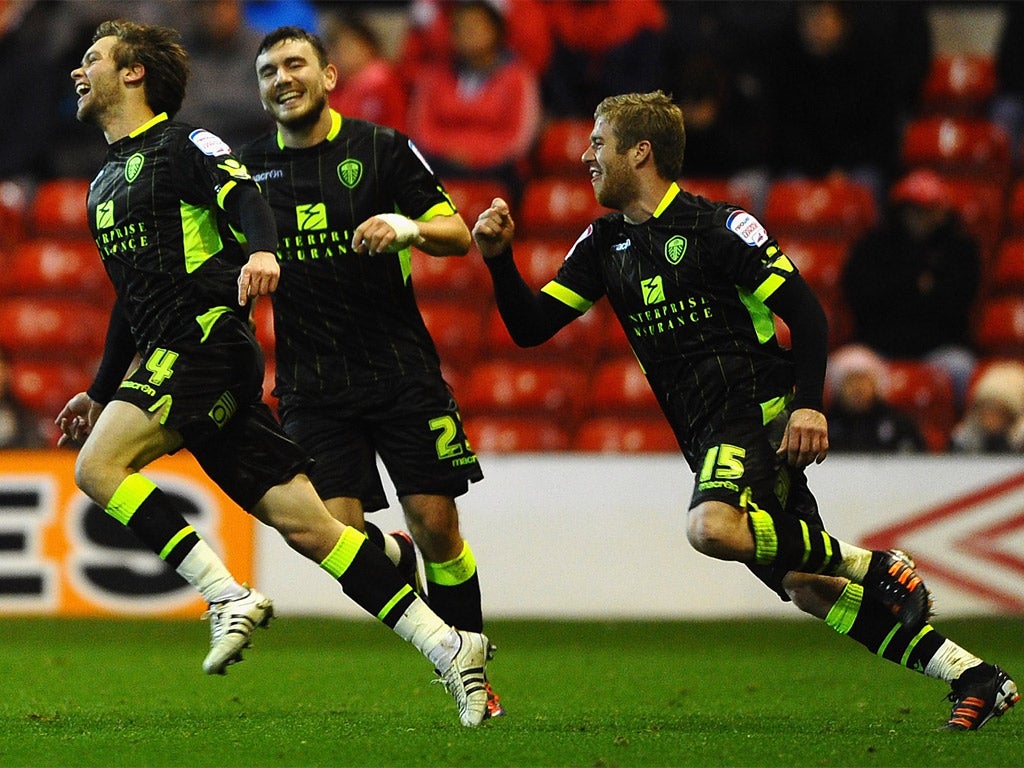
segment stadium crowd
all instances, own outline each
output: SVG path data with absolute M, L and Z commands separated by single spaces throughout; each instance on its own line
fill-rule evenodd
M 261 36 L 285 22 L 315 28 L 324 37 L 341 77 L 330 103 L 345 115 L 383 122 L 407 131 L 441 177 L 469 225 L 497 194 L 515 201 L 521 230 L 515 249 L 525 275 L 548 275 L 592 218 L 601 215 L 581 162 L 599 99 L 614 93 L 663 89 L 682 105 L 688 129 L 682 188 L 743 206 L 760 218 L 817 292 L 828 314 L 835 377 L 862 368 L 871 391 L 863 412 L 829 392 L 836 451 L 1022 451 L 1024 404 L 1019 362 L 1024 351 L 1024 66 L 1012 41 L 1024 20 L 1024 8 L 1011 2 L 986 5 L 1000 18 L 990 53 L 949 52 L 936 46 L 933 11 L 947 3 L 721 2 L 650 0 L 409 0 L 405 2 L 334 2 L 306 0 L 138 0 L 0 0 L 0 88 L 10 109 L 0 125 L 0 346 L 8 359 L 11 385 L 4 406 L 34 415 L 47 435 L 66 395 L 87 387 L 102 347 L 110 294 L 86 226 L 84 192 L 107 147 L 75 118 L 75 95 L 69 76 L 98 21 L 119 16 L 177 27 L 192 58 L 192 80 L 179 119 L 205 126 L 236 147 L 271 128 L 256 93 L 252 62 Z M 416 253 L 413 274 L 418 297 L 477 451 L 577 450 L 622 451 L 677 450 L 624 337 L 601 305 L 539 350 L 516 349 L 487 297 L 488 277 L 477 253 L 461 259 L 431 259 Z M 268 308 L 260 305 L 255 318 L 261 343 L 274 344 Z

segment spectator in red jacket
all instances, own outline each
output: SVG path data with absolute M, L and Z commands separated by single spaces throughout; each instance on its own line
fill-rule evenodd
M 435 172 L 443 178 L 475 178 L 494 179 L 506 185 L 514 198 L 518 197 L 522 182 L 522 172 L 539 131 L 542 115 L 538 82 L 532 71 L 506 48 L 504 19 L 493 4 L 482 1 L 460 3 L 452 7 L 450 34 L 456 57 L 452 63 L 423 67 L 413 85 L 407 124 L 408 132 L 431 164 Z
M 324 40 L 331 62 L 338 68 L 338 84 L 329 96 L 329 105 L 342 115 L 363 119 L 405 131 L 407 104 L 407 93 L 397 69 L 386 57 L 378 34 L 360 15 L 326 15 L 323 22 Z
M 451 61 L 455 55 L 450 37 L 451 9 L 466 0 L 413 0 L 409 7 L 409 27 L 403 39 L 397 65 L 405 83 L 411 83 L 422 66 Z M 507 45 L 511 51 L 539 77 L 549 65 L 552 49 L 552 38 L 547 13 L 548 3 L 541 0 L 487 0 L 505 19 Z

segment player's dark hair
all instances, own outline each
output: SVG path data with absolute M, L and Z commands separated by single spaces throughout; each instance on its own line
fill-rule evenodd
M 118 68 L 127 68 L 140 63 L 145 71 L 143 86 L 147 105 L 156 113 L 166 112 L 171 118 L 180 110 L 185 94 L 190 72 L 188 54 L 178 41 L 179 33 L 171 28 L 140 24 L 122 19 L 104 21 L 98 26 L 92 38 L 93 43 L 104 37 L 114 36 L 117 40 L 111 51 L 112 57 Z
M 667 180 L 677 180 L 682 174 L 686 138 L 682 111 L 666 94 L 659 90 L 648 93 L 633 93 L 607 97 L 598 106 L 595 112 L 595 119 L 604 118 L 609 124 L 616 139 L 616 152 L 623 153 L 643 139 L 651 142 L 655 164 L 660 176 Z
M 313 48 L 316 53 L 321 68 L 326 67 L 329 62 L 327 51 L 324 43 L 318 35 L 296 26 L 282 26 L 274 30 L 265 36 L 258 47 L 255 59 L 263 54 L 275 45 L 286 40 L 307 41 Z

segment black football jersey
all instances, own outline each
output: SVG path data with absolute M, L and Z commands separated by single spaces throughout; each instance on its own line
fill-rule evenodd
M 629 224 L 621 213 L 611 213 L 595 221 L 578 239 L 555 277 L 542 291 L 581 312 L 606 295 L 677 435 L 692 437 L 702 433 L 709 423 L 740 417 L 748 419 L 759 410 L 766 420 L 779 411 L 795 385 L 790 354 L 778 345 L 773 314 L 763 302 L 797 271 L 759 222 L 743 209 L 694 196 L 673 185 L 652 218 L 640 224 Z
M 110 146 L 104 165 L 91 183 L 87 202 L 90 227 L 106 270 L 116 290 L 140 352 L 185 338 L 196 338 L 197 320 L 225 307 L 237 312 L 237 276 L 247 253 L 220 206 L 234 185 L 255 183 L 224 142 L 206 130 L 171 121 L 163 113 Z
M 329 398 L 348 387 L 413 374 L 439 374 L 441 362 L 414 300 L 410 251 L 360 255 L 350 247 L 355 228 L 372 215 L 395 212 L 420 220 L 456 212 L 455 206 L 409 138 L 393 129 L 332 112 L 333 125 L 326 139 L 312 148 L 286 149 L 274 133 L 243 148 L 240 155 L 259 183 L 274 212 L 279 236 L 278 256 L 283 270 L 279 287 L 273 295 L 275 321 L 277 393 L 285 403 Z

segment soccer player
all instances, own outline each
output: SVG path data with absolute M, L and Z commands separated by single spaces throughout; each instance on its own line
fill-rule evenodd
M 614 211 L 593 222 L 579 237 L 554 278 L 536 295 L 519 275 L 511 249 L 515 226 L 507 202 L 497 198 L 478 218 L 472 233 L 491 273 L 500 314 L 515 341 L 522 346 L 538 345 L 607 296 L 696 477 L 688 514 L 688 538 L 695 550 L 714 558 L 741 562 L 781 597 L 888 660 L 951 683 L 953 709 L 946 728 L 973 731 L 1020 699 L 1010 676 L 944 638 L 929 623 L 931 601 L 909 558 L 898 552 L 868 551 L 832 537 L 824 528 L 803 470 L 812 462 L 821 463 L 828 451 L 827 424 L 821 408 L 827 348 L 825 317 L 819 303 L 779 245 L 749 212 L 686 193 L 676 182 L 682 172 L 685 137 L 682 111 L 661 91 L 608 97 L 598 105 L 589 146 L 582 155 L 598 202 Z M 773 314 L 778 314 L 791 329 L 792 351 L 783 351 L 775 338 Z
M 440 619 L 409 586 L 393 564 L 356 529 L 342 524 L 329 514 L 307 477 L 308 455 L 286 436 L 260 397 L 264 363 L 244 307 L 250 298 L 274 291 L 279 277 L 273 216 L 246 169 L 215 134 L 171 120 L 182 104 L 188 73 L 187 55 L 173 30 L 118 20 L 101 23 L 73 78 L 78 96 L 77 117 L 102 129 L 109 146 L 106 161 L 91 184 L 87 202 L 91 230 L 117 295 L 100 370 L 89 392 L 76 394 L 57 418 L 66 439 L 85 439 L 74 468 L 77 485 L 109 514 L 128 527 L 203 595 L 211 606 L 211 649 L 203 664 L 206 673 L 222 675 L 248 645 L 252 630 L 272 618 L 272 601 L 239 583 L 155 484 L 139 472 L 154 459 L 185 447 L 231 499 L 260 520 L 278 530 L 293 549 L 320 564 L 353 600 L 422 652 L 441 673 L 443 682 L 456 701 L 463 725 L 479 725 L 487 709 L 483 680 L 490 642 L 483 634 L 455 630 Z M 121 380 L 137 352 L 140 363 Z
M 471 243 L 470 232 L 440 183 L 407 136 L 389 127 L 343 116 L 330 108 L 328 100 L 338 76 L 319 37 L 298 27 L 279 27 L 264 38 L 255 57 L 255 73 L 263 106 L 276 122 L 276 131 L 240 149 L 239 156 L 260 184 L 276 218 L 281 279 L 273 299 L 279 413 L 287 433 L 316 459 L 309 476 L 334 517 L 363 530 L 401 566 L 417 572 L 414 547 L 399 532 L 385 535 L 363 515 L 388 506 L 376 460 L 379 455 L 395 488 L 413 539 L 423 555 L 427 600 L 445 621 L 464 630 L 483 632 L 480 586 L 473 552 L 461 535 L 455 499 L 483 476 L 476 457 L 466 439 L 458 407 L 441 373 L 438 354 L 417 307 L 410 277 L 410 248 L 414 246 L 433 256 L 465 256 Z M 488 717 L 504 714 L 501 702 L 488 683 Z

